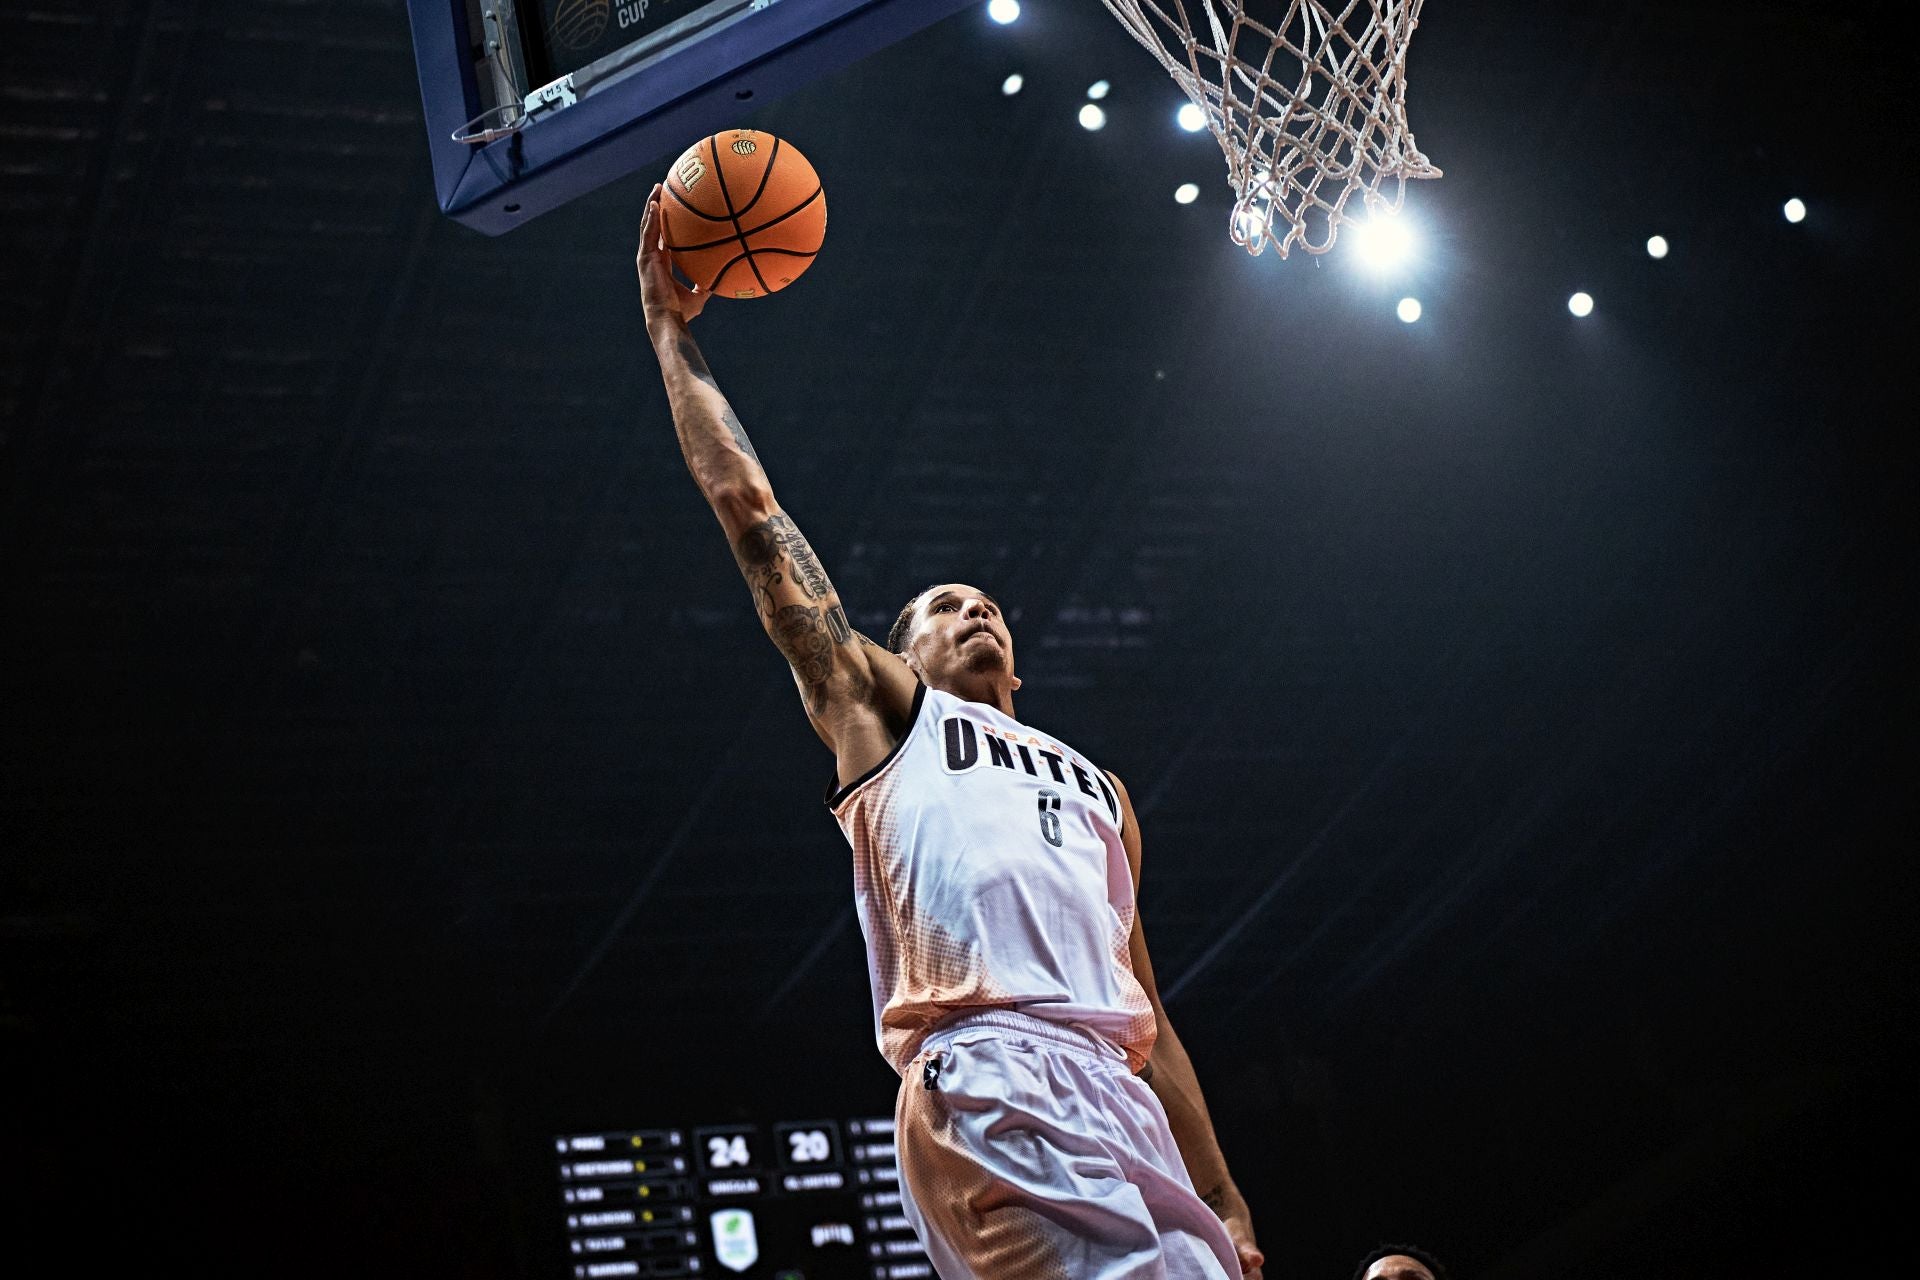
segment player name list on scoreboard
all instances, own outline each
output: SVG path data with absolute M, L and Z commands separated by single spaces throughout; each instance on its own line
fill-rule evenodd
M 891 1118 L 641 1129 L 565 1135 L 555 1139 L 572 1277 L 662 1277 L 743 1275 L 771 1280 L 921 1280 L 934 1274 L 902 1210 Z

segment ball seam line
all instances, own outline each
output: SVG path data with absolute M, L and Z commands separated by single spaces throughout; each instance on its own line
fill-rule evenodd
M 707 214 L 691 204 L 675 190 L 673 183 L 669 182 L 664 186 L 668 194 L 672 195 L 676 202 L 693 215 L 707 221 L 726 222 L 726 218 Z
M 740 226 L 739 215 L 734 210 L 718 151 L 716 134 L 707 140 L 713 159 L 713 167 L 725 202 L 731 216 L 731 220 L 746 256 L 749 268 L 764 293 L 769 294 L 773 291 L 761 275 L 753 259 L 753 250 Z M 714 286 L 718 285 L 720 277 L 716 276 Z
M 780 146 L 780 139 L 775 137 L 758 186 L 751 200 L 737 211 L 736 217 L 744 217 L 756 205 L 766 189 Z
M 741 235 L 752 236 L 778 224 L 802 211 L 822 195 L 823 188 L 817 186 L 814 192 L 792 209 L 756 227 L 744 230 Z M 667 249 L 680 252 L 691 252 L 719 246 L 740 236 L 724 236 L 717 240 L 693 244 L 666 244 Z M 756 248 L 754 252 L 768 252 L 763 248 Z
M 782 249 L 759 249 L 751 252 L 758 255 L 770 255 L 791 256 L 801 258 L 812 258 L 817 256 L 818 251 L 801 251 Z M 744 251 L 725 263 L 715 276 L 715 283 L 722 279 L 728 271 L 749 255 Z

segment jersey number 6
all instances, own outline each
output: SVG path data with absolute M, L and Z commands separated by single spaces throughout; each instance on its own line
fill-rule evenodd
M 1042 834 L 1048 843 L 1057 848 L 1062 846 L 1063 841 L 1060 815 L 1061 801 L 1060 795 L 1050 789 L 1042 789 L 1038 794 L 1039 821 Z

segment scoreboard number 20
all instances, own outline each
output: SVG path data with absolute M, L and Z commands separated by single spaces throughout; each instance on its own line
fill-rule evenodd
M 775 1126 L 774 1140 L 783 1166 L 789 1169 L 816 1170 L 838 1164 L 841 1158 L 837 1124 L 831 1121 L 799 1121 L 782 1123 Z
M 827 1134 L 821 1129 L 799 1129 L 788 1132 L 786 1136 L 790 1147 L 790 1160 L 796 1164 L 826 1162 L 832 1158 L 832 1146 Z

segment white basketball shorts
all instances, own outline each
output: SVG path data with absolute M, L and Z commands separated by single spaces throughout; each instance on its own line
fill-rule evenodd
M 931 1033 L 904 1078 L 895 1113 L 903 1208 L 943 1280 L 1240 1280 L 1237 1255 L 1224 1225 L 1195 1192 L 1172 1137 L 1164 1110 L 1148 1086 L 1129 1072 L 1120 1050 L 1088 1034 L 1010 1010 L 962 1016 Z

